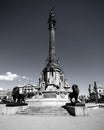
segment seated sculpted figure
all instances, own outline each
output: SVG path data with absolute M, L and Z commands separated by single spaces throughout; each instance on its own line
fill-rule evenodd
M 13 101 L 16 102 L 20 103 L 21 102 L 25 102 L 25 96 L 27 95 L 23 94 L 20 94 L 19 91 L 19 87 L 14 87 L 12 91 L 12 93 Z
M 69 93 L 68 97 L 70 100 L 72 104 L 75 103 L 79 102 L 78 101 L 79 90 L 78 85 L 74 85 L 76 84 L 72 85 L 72 88 L 73 92 Z M 73 99 L 74 98 L 75 100 L 73 103 Z

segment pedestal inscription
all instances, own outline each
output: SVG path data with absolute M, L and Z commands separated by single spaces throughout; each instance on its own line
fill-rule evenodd
M 56 93 L 49 93 L 51 92 L 47 93 L 49 92 L 43 94 L 43 98 L 56 98 L 57 97 Z

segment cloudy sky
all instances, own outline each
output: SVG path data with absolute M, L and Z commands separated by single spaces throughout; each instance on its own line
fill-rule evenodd
M 52 6 L 55 6 L 56 26 L 56 48 L 57 58 L 59 58 L 61 68 L 62 68 L 65 74 L 65 77 L 70 85 L 74 84 L 78 84 L 81 91 L 87 93 L 89 83 L 96 81 L 104 86 L 104 1 L 102 0 L 43 0 L 0 0 L 0 88 L 11 88 L 19 84 L 25 84 L 29 83 L 29 81 L 33 84 L 37 84 L 41 72 L 45 65 L 45 62 L 48 56 L 49 36 L 47 20 L 48 21 L 49 12 Z

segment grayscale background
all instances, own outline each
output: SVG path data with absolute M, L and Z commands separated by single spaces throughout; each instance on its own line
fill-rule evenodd
M 57 58 L 59 58 L 61 68 L 63 69 L 66 78 L 70 86 L 73 84 L 78 84 L 80 89 L 82 93 L 87 93 L 89 83 L 96 81 L 104 86 L 104 0 L 0 0 L 0 77 L 1 75 L 0 82 L 0 88 L 12 88 L 18 84 L 25 84 L 29 83 L 29 81 L 33 84 L 37 84 L 41 72 L 45 65 L 46 60 L 48 56 L 49 38 L 48 23 L 47 25 L 48 20 L 49 12 L 53 5 L 55 7 L 56 25 L 56 50 Z M 17 78 L 10 80 L 5 78 L 5 76 L 13 76 L 13 74 L 21 79 Z M 21 77 L 25 75 L 25 78 Z

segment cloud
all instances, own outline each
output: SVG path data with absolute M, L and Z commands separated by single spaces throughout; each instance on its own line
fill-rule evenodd
M 26 76 L 19 76 L 18 79 L 20 81 L 24 80 L 28 80 L 28 81 L 32 80 L 32 79 Z
M 16 74 L 14 74 L 10 72 L 6 72 L 6 74 L 4 75 L 0 75 L 0 80 L 12 81 L 18 78 L 19 76 Z
M 0 80 L 11 81 L 17 80 L 20 81 L 24 79 L 25 80 L 29 80 L 31 79 L 25 76 L 21 76 L 17 74 L 15 74 L 11 72 L 6 72 L 6 74 L 4 75 L 0 75 Z
M 25 77 L 27 76 L 22 76 L 22 80 L 23 79 L 29 80 L 31 78 Z
M 0 90 L 5 90 L 2 88 L 0 88 Z

